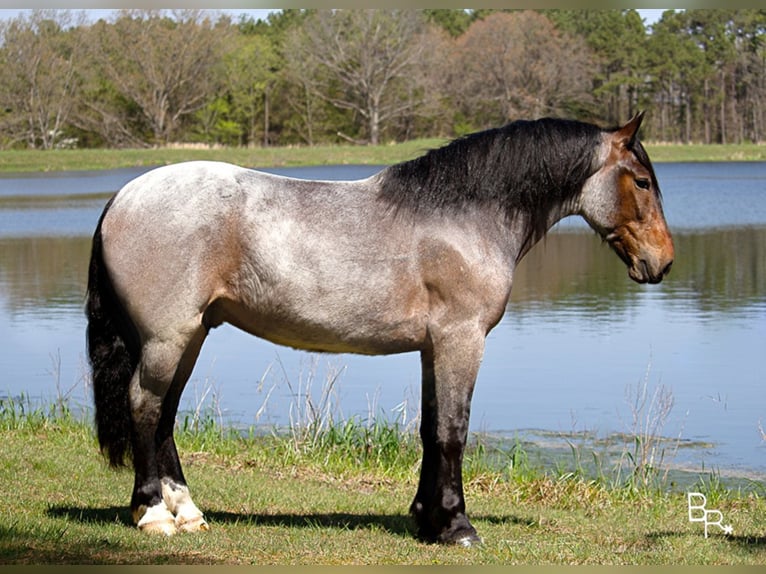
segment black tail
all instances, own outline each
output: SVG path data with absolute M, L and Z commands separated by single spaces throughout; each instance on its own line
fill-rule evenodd
M 103 219 L 111 205 L 111 199 L 106 206 L 94 234 L 89 269 L 86 311 L 88 321 L 87 332 L 87 347 L 92 374 L 97 434 L 101 450 L 114 467 L 124 466 L 126 457 L 131 453 L 132 422 L 128 391 L 130 382 L 139 360 L 140 350 L 139 341 L 135 327 L 117 297 L 103 258 L 102 235 L 101 229 Z

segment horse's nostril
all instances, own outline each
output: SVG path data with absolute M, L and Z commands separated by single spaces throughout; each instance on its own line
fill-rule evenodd
M 670 261 L 664 268 L 662 271 L 662 276 L 664 276 L 668 275 L 671 269 L 673 262 L 674 261 Z

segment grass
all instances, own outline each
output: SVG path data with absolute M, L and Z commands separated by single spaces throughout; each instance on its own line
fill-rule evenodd
M 327 145 L 311 147 L 235 148 L 183 148 L 58 150 L 51 151 L 33 150 L 0 150 L 0 173 L 68 171 L 66 170 L 92 170 L 155 166 L 183 161 L 202 159 L 224 161 L 250 167 L 286 167 L 291 166 L 356 164 L 363 165 L 387 165 L 415 157 L 430 149 L 443 144 L 446 140 L 433 138 L 373 146 Z M 654 162 L 743 161 L 766 161 L 766 146 L 755 144 L 733 144 L 719 145 L 646 143 L 648 150 Z
M 316 165 L 386 165 L 414 157 L 442 144 L 444 140 L 426 139 L 397 144 L 372 146 L 331 145 L 308 147 L 236 148 L 199 148 L 111 149 L 55 150 L 51 151 L 35 150 L 0 150 L 0 173 L 111 169 L 137 167 L 149 167 L 191 160 L 206 160 L 225 161 L 249 167 L 286 167 Z
M 209 533 L 161 538 L 144 535 L 133 527 L 127 506 L 133 479 L 131 471 L 111 471 L 99 455 L 90 424 L 61 407 L 33 408 L 24 400 L 0 400 L 0 498 L 5 502 L 0 512 L 0 564 L 612 564 L 763 564 L 766 559 L 764 484 L 731 490 L 717 474 L 699 476 L 694 488 L 708 497 L 708 508 L 719 509 L 735 531 L 728 537 L 713 530 L 705 540 L 701 524 L 688 522 L 685 492 L 676 492 L 657 481 L 606 480 L 604 476 L 590 476 L 578 469 L 543 469 L 533 466 L 522 442 L 502 447 L 475 436 L 465 458 L 465 486 L 469 515 L 485 541 L 481 547 L 470 549 L 424 544 L 416 540 L 407 509 L 416 488 L 420 452 L 415 433 L 393 421 L 352 419 L 304 429 L 303 433 L 239 433 L 221 426 L 210 416 L 177 431 L 179 449 L 193 495 L 213 527 Z
M 739 144 L 671 144 L 646 142 L 645 146 L 653 162 L 716 162 L 739 161 L 766 161 L 766 145 L 749 143 Z

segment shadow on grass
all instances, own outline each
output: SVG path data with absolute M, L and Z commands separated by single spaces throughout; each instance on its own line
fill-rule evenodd
M 728 535 L 713 533 L 711 537 L 721 538 L 730 543 L 739 545 L 746 549 L 759 550 L 766 548 L 766 535 L 757 536 L 741 535 Z M 665 538 L 692 537 L 704 537 L 704 533 L 698 532 L 670 531 L 661 531 L 647 534 L 647 538 L 651 540 L 656 540 Z
M 290 528 L 322 528 L 348 530 L 369 529 L 379 529 L 397 536 L 411 538 L 416 538 L 416 526 L 414 520 L 407 514 L 363 514 L 341 513 L 249 514 L 213 510 L 205 512 L 205 517 L 213 527 L 217 524 L 246 524 L 254 526 L 276 526 Z M 124 507 L 91 508 L 53 505 L 46 511 L 49 516 L 62 518 L 85 523 L 120 523 L 133 528 L 133 522 L 128 509 Z M 515 524 L 525 526 L 535 526 L 536 522 L 530 519 L 513 516 L 472 515 L 471 519 L 477 522 L 481 521 L 493 524 Z
M 239 524 L 244 523 L 254 526 L 276 526 L 290 528 L 326 528 L 346 530 L 371 529 L 379 529 L 392 534 L 403 537 L 411 537 L 415 535 L 415 525 L 409 516 L 404 514 L 373 514 L 327 513 L 263 514 L 234 513 L 222 511 L 209 511 L 204 514 L 213 527 L 216 523 Z
M 83 523 L 110 524 L 116 523 L 133 526 L 133 523 L 130 511 L 127 507 L 121 506 L 113 506 L 101 508 L 78 507 L 57 505 L 51 505 L 46 512 L 47 516 L 58 518 L 66 518 L 70 520 Z
M 103 556 L 111 556 L 117 559 L 106 559 L 107 562 L 118 562 L 125 559 L 119 559 L 123 550 L 121 545 L 113 543 L 105 539 L 80 543 L 69 541 L 62 543 L 66 530 L 66 526 L 59 528 L 50 528 L 38 531 L 33 529 L 19 528 L 12 526 L 0 526 L 0 564 L 34 565 L 55 564 L 87 564 L 100 563 L 104 560 Z
M 205 517 L 213 528 L 217 524 L 245 524 L 288 527 L 293 528 L 305 527 L 312 528 L 331 528 L 351 530 L 377 528 L 399 536 L 414 536 L 415 531 L 414 524 L 408 516 L 403 514 L 385 515 L 381 514 L 321 513 L 310 514 L 259 514 L 237 513 L 213 510 L 205 512 Z M 93 508 L 74 506 L 53 505 L 46 511 L 49 516 L 85 523 L 121 523 L 130 527 L 134 526 L 129 510 L 124 507 L 115 507 Z
M 757 549 L 766 549 L 766 536 L 729 535 L 726 538 L 731 542 L 742 546 L 746 548 Z

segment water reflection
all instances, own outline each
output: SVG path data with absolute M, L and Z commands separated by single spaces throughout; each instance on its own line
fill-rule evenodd
M 509 310 L 516 317 L 548 309 L 551 314 L 563 311 L 594 319 L 602 317 L 617 317 L 639 304 L 637 294 L 651 290 L 668 306 L 685 308 L 692 314 L 702 316 L 731 313 L 750 313 L 766 304 L 766 227 L 760 228 L 737 228 L 678 235 L 674 238 L 677 256 L 671 274 L 658 286 L 640 286 L 629 280 L 624 266 L 611 250 L 591 233 L 572 231 L 552 232 L 529 252 L 516 271 Z M 0 238 L 0 288 L 7 307 L 11 312 L 24 308 L 27 312 L 53 308 L 69 309 L 78 313 L 84 297 L 91 238 L 80 236 Z
M 668 305 L 694 306 L 701 316 L 723 313 L 735 313 L 754 308 L 762 308 L 766 299 L 766 227 L 754 228 L 735 228 L 681 236 L 677 241 L 677 261 L 672 271 L 672 279 L 667 283 L 665 291 Z
M 90 251 L 90 239 L 86 237 L 57 237 L 0 238 L 0 293 L 8 314 L 46 314 L 52 312 L 79 313 L 84 300 L 85 287 L 87 282 L 87 268 Z
M 766 227 L 717 229 L 675 236 L 676 258 L 671 274 L 659 286 L 640 286 L 627 279 L 625 267 L 610 249 L 588 233 L 560 232 L 551 233 L 522 260 L 515 276 L 509 312 L 517 316 L 547 308 L 551 311 L 569 311 L 594 319 L 601 317 L 618 317 L 638 304 L 637 294 L 647 292 L 662 299 L 664 304 L 685 309 L 693 316 L 705 316 L 726 313 L 752 313 L 766 305 Z

